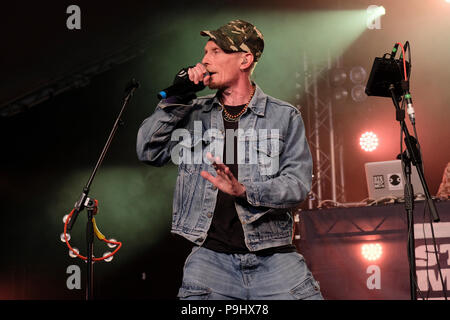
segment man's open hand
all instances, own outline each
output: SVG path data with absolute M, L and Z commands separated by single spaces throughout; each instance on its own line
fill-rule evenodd
M 213 158 L 211 153 L 207 152 L 207 157 L 211 162 L 216 171 L 217 176 L 215 177 L 206 171 L 201 171 L 201 176 L 209 181 L 221 191 L 235 197 L 245 197 L 245 193 L 246 191 L 245 186 L 240 183 L 234 176 L 228 166 L 227 166 L 221 162 L 219 157 Z

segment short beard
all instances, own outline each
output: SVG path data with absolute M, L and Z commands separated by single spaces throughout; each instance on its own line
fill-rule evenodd
M 212 83 L 211 82 L 208 86 L 209 89 L 218 90 L 224 89 L 224 87 L 217 84 Z

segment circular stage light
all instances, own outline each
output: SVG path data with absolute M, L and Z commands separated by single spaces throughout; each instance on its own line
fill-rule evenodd
M 363 133 L 360 138 L 360 145 L 363 150 L 367 152 L 371 152 L 375 150 L 378 146 L 378 137 L 372 132 L 366 131 L 368 132 Z
M 354 66 L 350 71 L 350 77 L 351 81 L 355 84 L 362 84 L 366 79 L 367 73 L 365 69 L 363 67 L 359 66 Z
M 347 78 L 347 74 L 343 68 L 334 68 L 336 69 L 331 70 L 330 75 L 330 79 L 329 77 L 332 86 L 335 87 L 337 87 L 342 86 L 345 82 Z
M 333 96 L 334 102 L 338 103 L 343 103 L 347 98 L 349 94 L 347 90 L 343 87 L 333 88 Z
M 373 261 L 374 261 L 380 258 L 382 254 L 382 246 L 379 244 L 378 243 L 374 244 L 373 243 L 371 244 L 366 244 L 362 245 L 361 250 L 361 252 L 363 256 L 366 260 Z
M 351 93 L 352 99 L 356 102 L 362 102 L 366 100 L 367 99 L 367 95 L 365 92 L 365 86 L 361 85 L 356 85 L 356 86 L 352 88 Z

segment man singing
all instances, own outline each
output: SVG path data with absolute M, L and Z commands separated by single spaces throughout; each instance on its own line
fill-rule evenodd
M 173 203 L 172 231 L 195 244 L 185 262 L 183 280 L 177 296 L 181 299 L 323 299 L 318 285 L 293 243 L 293 216 L 291 211 L 305 199 L 311 187 L 312 160 L 300 111 L 288 103 L 266 95 L 251 79 L 251 75 L 262 54 L 264 46 L 263 35 L 254 25 L 242 20 L 233 20 L 216 30 L 200 32 L 207 38 L 202 61 L 185 72 L 191 89 L 160 101 L 154 113 L 143 122 L 137 135 L 137 153 L 140 160 L 150 165 L 161 166 L 171 160 L 179 165 Z M 212 89 L 217 89 L 216 94 L 197 98 L 195 92 L 202 83 Z M 180 132 L 184 139 L 179 142 Z

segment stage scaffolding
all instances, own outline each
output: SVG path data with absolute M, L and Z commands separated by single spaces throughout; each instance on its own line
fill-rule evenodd
M 303 109 L 307 115 L 305 123 L 307 130 L 307 136 L 313 159 L 313 175 L 312 186 L 308 201 L 308 205 L 309 209 L 318 208 L 322 207 L 323 203 L 328 201 L 344 203 L 346 201 L 345 194 L 344 165 L 343 142 L 334 129 L 333 109 L 334 105 L 330 80 L 330 71 L 334 68 L 342 67 L 341 58 L 337 58 L 334 64 L 328 53 L 328 62 L 320 65 L 311 61 L 305 51 L 303 60 L 304 72 L 304 82 L 303 89 L 304 101 Z

